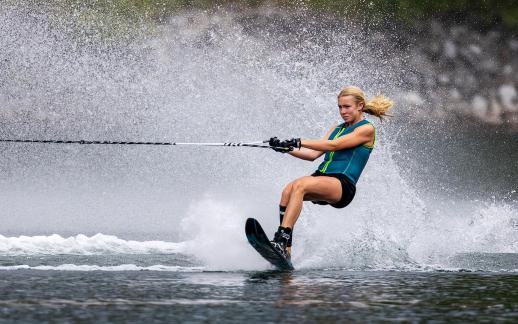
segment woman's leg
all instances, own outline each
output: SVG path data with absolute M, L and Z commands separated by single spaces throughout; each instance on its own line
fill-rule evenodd
M 288 205 L 291 192 L 293 185 L 294 182 L 291 182 L 285 186 L 282 192 L 280 201 L 279 206 L 279 215 L 280 221 L 279 225 L 282 225 L 286 209 L 287 204 Z M 286 249 L 289 255 L 291 255 L 291 240 L 293 233 L 291 233 L 291 235 L 290 239 L 287 243 Z
M 287 208 L 281 225 L 282 227 L 293 228 L 299 216 L 302 209 L 303 200 L 315 200 L 326 201 L 330 203 L 336 203 L 341 199 L 342 193 L 341 183 L 337 178 L 322 176 L 320 177 L 306 176 L 296 180 L 288 185 L 283 192 L 283 197 L 289 186 L 289 197 L 287 197 Z M 284 202 L 282 197 L 280 203 Z
M 273 240 L 277 242 L 277 237 L 281 231 L 288 234 L 289 239 L 284 244 L 288 257 L 291 255 L 291 246 L 292 230 L 297 219 L 301 211 L 303 200 L 311 200 L 326 201 L 330 203 L 338 202 L 342 195 L 341 183 L 338 179 L 330 177 L 317 177 L 307 176 L 298 179 L 288 184 L 283 190 L 280 202 L 280 208 L 287 206 L 285 213 L 281 217 L 281 225 Z
M 279 205 L 282 206 L 287 206 L 289 202 L 290 197 L 292 188 L 295 181 L 294 182 L 290 182 L 289 184 L 285 186 L 283 190 L 281 195 L 281 199 Z

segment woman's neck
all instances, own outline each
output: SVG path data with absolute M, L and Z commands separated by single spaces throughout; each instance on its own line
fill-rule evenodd
M 351 126 L 363 120 L 364 118 L 365 120 L 365 115 L 364 117 L 363 112 L 360 116 L 353 121 L 349 123 L 346 123 L 347 126 Z

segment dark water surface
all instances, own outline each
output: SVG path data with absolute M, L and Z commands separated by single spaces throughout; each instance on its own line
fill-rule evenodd
M 518 275 L 510 273 L 362 271 L 327 270 L 303 270 L 290 273 L 281 273 L 273 271 L 251 272 L 169 272 L 147 271 L 46 271 L 31 269 L 0 271 L 0 316 L 2 322 L 80 321 L 95 322 L 225 322 L 229 323 L 256 322 L 266 323 L 287 322 L 312 322 L 433 321 L 504 321 L 518 318 Z

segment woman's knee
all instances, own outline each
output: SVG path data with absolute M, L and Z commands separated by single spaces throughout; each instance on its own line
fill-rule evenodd
M 281 205 L 283 204 L 287 204 L 291 195 L 292 189 L 293 184 L 291 183 L 289 183 L 289 184 L 285 186 L 282 192 L 281 197 Z
M 293 184 L 294 183 L 291 183 L 287 184 L 284 188 L 282 192 L 282 195 L 286 195 L 289 196 L 291 192 Z
M 305 189 L 307 188 L 308 184 L 312 179 L 312 177 L 303 177 L 295 180 L 286 185 L 282 193 L 282 198 L 285 199 L 289 200 L 289 198 L 294 192 L 301 193 L 305 193 Z
M 294 182 L 292 188 L 292 192 L 295 192 L 304 194 L 306 191 L 306 190 L 310 183 L 310 181 L 312 180 L 305 177 L 299 179 Z

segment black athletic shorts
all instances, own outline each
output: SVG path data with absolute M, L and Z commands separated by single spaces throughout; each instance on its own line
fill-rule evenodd
M 343 174 L 325 174 L 317 170 L 310 176 L 327 176 L 336 178 L 340 181 L 342 189 L 342 195 L 340 200 L 336 203 L 331 204 L 325 201 L 312 201 L 313 203 L 323 205 L 330 205 L 336 208 L 343 208 L 350 204 L 354 197 L 356 189 L 354 184 L 352 184 L 348 178 Z

